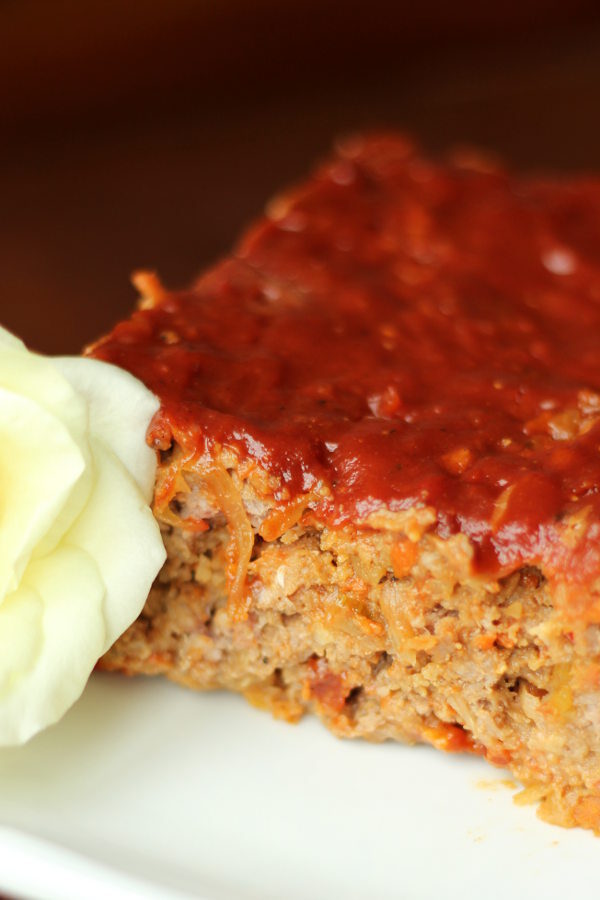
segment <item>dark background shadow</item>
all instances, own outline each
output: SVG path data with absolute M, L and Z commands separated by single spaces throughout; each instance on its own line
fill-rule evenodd
M 104 3 L 99 0 L 7 0 L 0 4 L 0 244 L 0 320 L 42 351 L 74 352 L 129 312 L 135 300 L 128 273 L 143 266 L 158 270 L 167 285 L 183 285 L 212 260 L 226 252 L 246 222 L 260 211 L 271 193 L 303 175 L 336 134 L 370 127 L 399 127 L 414 133 L 426 148 L 435 151 L 456 143 L 475 142 L 523 168 L 600 169 L 600 3 L 581 0 L 524 0 L 490 4 L 470 0 L 410 2 L 307 0 L 242 0 Z

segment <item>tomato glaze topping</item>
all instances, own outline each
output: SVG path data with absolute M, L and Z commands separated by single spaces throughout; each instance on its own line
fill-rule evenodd
M 437 511 L 436 531 L 443 537 L 462 531 L 473 541 L 476 568 L 501 575 L 523 563 L 537 563 L 577 581 L 600 570 L 600 179 L 516 179 L 497 164 L 471 153 L 457 153 L 441 164 L 422 157 L 403 137 L 385 135 L 348 140 L 305 184 L 272 202 L 266 216 L 245 235 L 234 254 L 204 275 L 189 292 L 166 293 L 151 307 L 138 311 L 93 348 L 94 355 L 128 369 L 160 396 L 162 406 L 149 437 L 158 447 L 173 436 L 186 450 L 203 452 L 216 445 L 232 447 L 282 479 L 281 504 L 321 483 L 330 493 L 316 504 L 315 516 L 334 526 L 362 519 L 381 507 L 398 510 L 427 506 Z

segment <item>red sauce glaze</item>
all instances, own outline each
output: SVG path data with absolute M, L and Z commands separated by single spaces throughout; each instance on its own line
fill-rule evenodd
M 567 578 L 582 579 L 600 570 L 600 179 L 519 179 L 477 157 L 455 157 L 442 165 L 424 158 L 402 137 L 376 136 L 348 141 L 303 186 L 271 204 L 270 213 L 249 231 L 232 257 L 213 268 L 189 292 L 167 294 L 152 308 L 137 312 L 94 348 L 94 355 L 130 370 L 158 394 L 163 405 L 149 436 L 158 447 L 173 437 L 187 449 L 203 451 L 216 444 L 231 446 L 282 478 L 289 497 L 326 482 L 332 493 L 315 508 L 318 517 L 339 525 L 385 506 L 397 511 L 424 504 L 437 510 L 437 532 L 444 537 L 460 531 L 472 538 L 478 569 L 501 574 L 525 562 L 537 562 Z M 575 514 L 580 522 L 565 541 L 565 524 Z

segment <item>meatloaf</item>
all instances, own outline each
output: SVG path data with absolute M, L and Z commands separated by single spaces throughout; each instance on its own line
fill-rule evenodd
M 101 662 L 105 670 L 163 675 L 196 689 L 225 688 L 240 692 L 252 703 L 292 722 L 310 710 L 338 736 L 428 743 L 444 750 L 469 750 L 511 770 L 548 821 L 600 829 L 600 179 L 517 177 L 492 160 L 466 149 L 432 161 L 400 135 L 348 138 L 303 184 L 276 198 L 234 251 L 184 292 L 167 292 L 154 275 L 139 274 L 140 309 L 88 352 L 130 370 L 161 398 L 161 407 L 147 434 L 160 459 L 153 505 L 169 555 L 141 615 Z

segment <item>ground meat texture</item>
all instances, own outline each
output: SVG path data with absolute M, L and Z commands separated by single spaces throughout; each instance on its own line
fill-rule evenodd
M 576 638 L 557 615 L 548 582 L 537 567 L 523 567 L 500 580 L 472 572 L 472 548 L 462 534 L 445 540 L 429 530 L 427 510 L 379 514 L 360 527 L 326 528 L 310 522 L 310 511 L 275 539 L 266 542 L 258 533 L 271 512 L 263 473 L 242 479 L 231 456 L 222 461 L 232 488 L 243 500 L 255 540 L 246 575 L 248 602 L 243 615 L 232 605 L 228 590 L 230 528 L 211 495 L 202 494 L 195 472 L 181 472 L 187 488 L 177 496 L 177 507 L 194 520 L 194 509 L 208 516 L 205 531 L 186 528 L 185 520 L 161 522 L 168 558 L 140 617 L 101 661 L 102 668 L 134 674 L 161 674 L 196 689 L 226 688 L 242 693 L 251 703 L 291 722 L 312 711 L 338 736 L 432 744 L 446 751 L 471 751 L 511 770 L 526 785 L 544 817 L 562 825 L 600 826 L 600 719 L 598 712 L 600 676 L 600 628 L 590 623 Z

